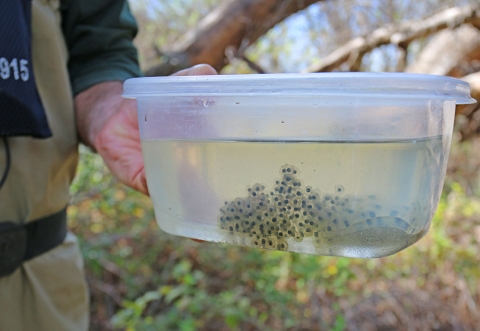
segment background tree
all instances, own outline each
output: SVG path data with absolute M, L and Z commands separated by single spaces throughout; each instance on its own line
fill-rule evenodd
M 315 0 L 302 1 L 296 0 L 234 0 L 219 2 L 192 2 L 187 0 L 159 5 L 155 0 L 142 0 L 135 8 L 144 32 L 137 40 L 142 52 L 143 66 L 148 75 L 168 75 L 176 71 L 198 63 L 208 63 L 224 73 L 307 72 L 344 71 L 400 71 L 446 75 L 465 79 L 471 84 L 473 97 L 480 98 L 480 74 L 474 74 L 480 67 L 480 3 L 476 1 L 449 0 L 445 1 L 428 0 L 423 2 L 391 0 L 377 2 L 354 0 L 323 1 Z M 477 113 L 477 106 L 461 106 L 458 110 L 461 139 L 466 139 L 480 131 L 480 117 Z M 156 17 L 169 17 L 166 24 L 160 24 Z
M 284 330 L 289 331 L 312 330 L 477 330 L 480 323 L 480 197 L 480 140 L 477 135 L 480 116 L 475 107 L 459 108 L 443 194 L 429 234 L 415 245 L 393 256 L 380 259 L 361 260 L 267 251 L 209 243 L 200 244 L 161 233 L 155 221 L 150 200 L 126 188 L 113 179 L 98 157 L 81 148 L 82 158 L 72 190 L 73 196 L 69 212 L 69 226 L 80 237 L 92 298 L 92 315 L 91 330 L 226 330 Z M 142 68 L 150 74 L 168 74 L 181 68 L 201 62 L 208 62 L 225 74 L 267 72 L 356 71 L 404 71 L 449 75 L 467 80 L 472 84 L 474 96 L 478 96 L 480 60 L 478 24 L 478 1 L 456 0 L 326 0 L 322 1 L 290 0 L 171 0 L 130 0 L 140 26 L 140 33 L 136 41 L 140 51 Z

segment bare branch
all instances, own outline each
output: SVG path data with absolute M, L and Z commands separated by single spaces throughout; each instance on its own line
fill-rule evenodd
M 226 62 L 225 50 L 229 45 L 238 50 L 244 50 L 275 25 L 291 15 L 306 8 L 310 5 L 323 0 L 245 0 L 232 0 L 218 7 L 202 19 L 196 29 L 190 31 L 178 42 L 168 50 L 164 52 L 171 57 L 177 57 L 182 59 L 182 65 L 187 66 L 202 63 L 210 64 L 219 71 L 225 66 Z M 154 75 L 160 73 L 164 74 L 169 72 L 171 64 L 167 61 L 149 70 L 147 74 Z
M 480 105 L 478 102 L 477 104 L 467 105 L 458 105 L 456 109 L 456 119 L 457 127 L 461 135 L 461 141 L 467 140 L 480 134 Z M 470 84 L 471 90 L 471 96 L 477 100 L 480 100 L 480 72 L 470 74 L 462 78 L 462 79 Z
M 264 74 L 267 73 L 263 68 L 251 60 L 245 55 L 244 54 L 241 58 L 242 60 L 246 62 L 247 65 L 253 70 L 260 74 Z
M 417 57 L 418 58 L 405 69 L 408 72 L 453 76 L 462 77 L 472 72 L 479 71 L 474 68 L 460 68 L 469 62 L 480 57 L 480 31 L 470 25 L 463 25 L 455 30 L 447 29 L 441 31 L 431 38 Z
M 470 74 L 462 78 L 462 79 L 470 84 L 471 92 L 471 96 L 477 100 L 480 100 L 480 72 L 475 72 L 477 73 Z
M 423 20 L 402 22 L 398 25 L 393 25 L 382 27 L 363 37 L 359 37 L 351 40 L 327 56 L 319 63 L 313 64 L 303 71 L 308 72 L 326 72 L 334 70 L 346 61 L 353 64 L 357 64 L 366 53 L 377 47 L 388 44 L 393 44 L 405 47 L 412 41 L 416 39 L 428 36 L 441 30 L 447 28 L 455 28 L 463 24 L 469 23 L 480 28 L 480 5 L 476 4 L 463 7 L 456 7 L 445 10 Z
M 90 286 L 95 289 L 108 295 L 118 306 L 122 306 L 122 296 L 119 292 L 116 287 L 101 280 L 93 277 L 88 277 L 88 281 Z
M 408 49 L 408 47 L 399 45 L 398 47 L 397 54 L 397 60 L 396 71 L 398 72 L 404 72 L 407 65 Z
M 242 60 L 253 70 L 260 74 L 265 74 L 266 72 L 263 68 L 248 58 L 243 52 L 243 51 L 238 50 L 237 52 L 233 46 L 229 46 L 225 49 L 225 53 L 227 60 L 232 64 L 235 59 Z

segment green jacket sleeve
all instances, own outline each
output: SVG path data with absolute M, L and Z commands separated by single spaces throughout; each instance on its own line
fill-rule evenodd
M 62 24 L 62 29 L 69 52 L 68 70 L 74 95 L 98 83 L 109 81 L 123 81 L 129 78 L 141 75 L 138 63 L 138 57 L 136 49 L 132 43 L 137 31 L 137 26 L 134 18 L 130 11 L 127 0 L 62 0 L 61 6 Z

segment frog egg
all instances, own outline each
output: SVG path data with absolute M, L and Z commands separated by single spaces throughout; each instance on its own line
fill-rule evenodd
M 305 229 L 304 229 L 303 233 L 305 237 L 309 237 L 313 236 L 314 230 L 310 225 L 305 225 Z
M 233 201 L 232 205 L 236 207 L 235 208 L 239 209 L 243 208 L 245 204 L 245 200 L 241 198 L 237 198 Z
M 318 236 L 325 237 L 330 237 L 337 234 L 340 234 L 345 227 L 343 221 L 340 219 L 335 218 L 326 222 L 318 227 L 314 233 L 314 237 L 316 232 L 317 234 L 318 232 Z
M 266 249 L 273 249 L 271 250 L 277 249 L 277 238 L 275 237 L 268 237 L 264 239 L 262 239 L 262 243 Z
M 241 218 L 241 225 L 246 229 L 251 229 L 255 223 L 252 218 L 248 216 L 244 216 L 246 217 Z
M 224 216 L 219 216 L 218 218 L 218 222 L 217 222 L 220 228 L 223 229 L 227 229 L 227 221 L 226 221 Z
M 253 228 L 250 228 L 248 232 L 250 235 L 250 236 L 254 237 L 252 236 L 261 236 L 261 232 L 257 229 Z
M 290 173 L 288 173 L 284 175 L 283 178 L 282 184 L 285 185 L 292 185 L 291 183 L 294 179 L 294 175 L 293 177 L 291 173 Z
M 295 235 L 295 228 L 293 227 L 289 227 L 284 234 L 286 234 L 285 237 L 294 237 Z
M 288 249 L 288 244 L 286 240 L 284 239 L 277 239 L 277 246 L 276 248 L 281 251 L 287 251 Z
M 268 228 L 266 224 L 261 223 L 261 225 L 260 223 L 258 227 L 260 231 L 260 232 L 262 235 L 266 235 L 267 233 Z
M 254 185 L 253 188 L 256 192 L 260 192 L 264 190 L 265 188 L 265 186 L 261 184 L 258 184 L 258 183 Z
M 345 190 L 343 186 L 341 185 L 337 185 L 336 187 L 335 185 L 335 189 L 334 191 L 336 195 L 341 195 L 343 194 Z
M 290 221 L 286 219 L 281 219 L 279 225 L 278 225 L 280 230 L 284 232 L 287 232 L 291 227 Z
M 304 234 L 301 232 L 296 232 L 293 238 L 296 242 L 302 242 L 304 237 Z
M 322 228 L 320 227 L 324 226 L 324 218 L 322 215 L 318 215 L 314 218 L 308 218 L 309 224 L 311 227 L 316 228 Z
M 298 173 L 298 169 L 294 166 L 286 164 L 280 168 L 280 173 L 283 174 L 291 174 L 296 175 Z
M 308 196 L 308 198 L 312 203 L 318 201 L 320 201 L 320 196 L 319 194 L 315 192 L 311 192 Z
M 244 202 L 244 199 L 240 198 L 237 198 L 233 200 L 234 201 L 230 203 L 237 207 L 239 207 L 243 206 Z
M 222 228 L 231 232 L 243 232 L 244 229 L 240 221 L 236 220 L 228 220 L 227 223 L 224 223 Z
M 242 222 L 240 220 L 236 220 L 232 223 L 233 225 L 235 230 L 233 231 L 238 232 L 244 232 L 245 234 L 244 230 L 245 230 L 243 226 L 242 227 Z
M 279 228 L 276 226 L 270 224 L 266 226 L 266 234 L 269 236 L 277 236 Z
M 262 247 L 261 244 L 261 237 L 257 235 L 254 235 L 251 239 L 251 245 L 254 247 L 260 248 Z
M 271 219 L 272 224 L 277 225 L 275 226 L 279 226 L 280 222 L 279 218 L 278 218 L 274 215 Z
M 231 205 L 227 208 L 227 212 L 228 214 L 233 215 L 237 212 L 237 209 L 233 204 Z
M 322 238 L 318 237 L 313 240 L 313 246 L 317 248 L 322 248 L 320 247 L 324 246 L 324 238 Z
M 324 205 L 329 206 L 330 203 L 331 205 L 332 200 L 335 204 L 333 197 L 330 195 L 326 195 L 323 197 Z
M 256 183 L 249 189 L 249 195 L 254 198 L 258 196 L 259 194 L 263 193 L 263 191 L 265 188 L 266 187 L 260 184 Z
M 322 211 L 324 208 L 320 202 L 316 202 L 312 204 L 312 208 L 309 209 L 313 209 L 314 207 L 314 210 L 318 211 Z M 329 206 L 328 203 L 325 205 Z
M 219 211 L 219 215 L 217 219 L 220 220 L 220 217 L 225 215 L 226 214 L 226 210 L 225 210 L 222 208 L 220 208 Z
M 254 201 L 253 201 L 250 199 L 246 199 L 244 203 L 243 208 L 246 214 L 253 211 L 254 209 Z
M 327 227 L 330 226 L 332 232 L 342 232 L 345 230 L 343 229 L 349 228 L 352 224 L 353 223 L 350 219 L 338 217 L 334 219 L 328 225 Z M 327 231 L 328 233 L 328 228 Z
M 253 230 L 260 230 L 259 226 L 263 223 L 260 216 L 260 218 L 257 217 L 260 215 L 255 214 L 249 219 L 251 219 L 250 224 L 250 228 Z
M 297 180 L 293 180 L 295 181 L 292 181 L 292 185 L 297 188 L 301 187 L 302 186 L 301 181 Z

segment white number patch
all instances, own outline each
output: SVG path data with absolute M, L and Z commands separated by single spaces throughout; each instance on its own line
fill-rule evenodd
M 6 58 L 0 56 L 0 77 L 4 80 L 11 78 L 15 80 L 21 79 L 23 81 L 28 81 L 29 77 L 28 61 L 24 59 L 20 59 L 14 58 L 9 62 Z

